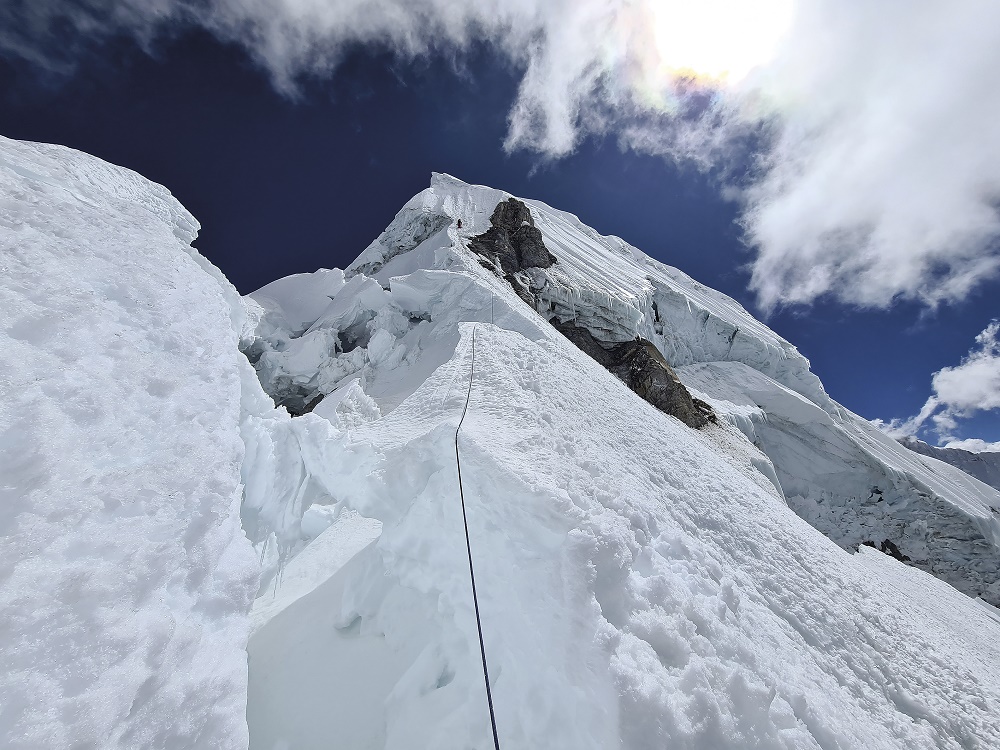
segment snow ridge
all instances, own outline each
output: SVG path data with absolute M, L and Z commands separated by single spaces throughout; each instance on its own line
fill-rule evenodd
M 914 438 L 903 438 L 899 442 L 910 450 L 935 459 L 942 461 L 958 468 L 995 489 L 1000 489 L 1000 453 L 996 452 L 986 451 L 979 453 L 956 448 L 941 448 L 933 446 Z
M 299 466 L 286 490 L 249 488 L 259 545 L 275 550 L 272 570 L 302 576 L 297 562 L 328 535 L 347 534 L 336 523 L 316 536 L 304 519 L 318 505 L 326 518 L 374 519 L 381 530 L 348 562 L 308 563 L 323 582 L 262 623 L 249 642 L 251 747 L 313 747 L 336 731 L 350 747 L 489 747 L 490 725 L 482 682 L 451 439 L 462 412 L 475 325 L 477 375 L 463 432 L 463 478 L 501 741 L 505 746 L 586 747 L 964 747 L 1000 742 L 997 622 L 992 610 L 919 571 L 865 547 L 851 556 L 791 512 L 824 491 L 870 493 L 876 476 L 882 496 L 879 527 L 855 508 L 825 529 L 846 547 L 866 536 L 926 526 L 928 555 L 949 549 L 940 576 L 990 595 L 995 494 L 930 470 L 830 400 L 803 357 L 731 300 L 538 202 L 526 201 L 557 263 L 531 279 L 538 307 L 526 306 L 507 283 L 482 267 L 466 243 L 487 229 L 493 208 L 509 194 L 437 175 L 345 273 L 346 283 L 303 334 L 261 327 L 250 351 L 264 386 L 281 401 L 294 382 L 315 405 L 312 412 L 290 419 L 279 409 L 252 429 L 295 431 L 299 437 L 275 466 Z M 698 433 L 648 405 L 548 325 L 551 316 L 573 318 L 604 339 L 649 338 L 727 421 Z M 347 389 L 374 402 L 361 419 L 340 395 Z M 831 438 L 842 445 L 813 473 L 803 470 L 827 454 Z M 962 559 L 981 576 L 958 576 Z M 939 521 L 948 544 L 931 543 Z
M 560 261 L 548 269 L 530 269 L 535 306 L 543 316 L 582 325 L 603 341 L 629 341 L 639 336 L 654 343 L 685 384 L 722 409 L 770 459 L 794 509 L 840 545 L 853 549 L 865 541 L 895 543 L 913 563 L 969 593 L 1000 605 L 1000 497 L 963 476 L 917 459 L 871 429 L 869 423 L 832 401 L 802 355 L 733 300 L 652 259 L 619 238 L 601 236 L 572 215 L 526 199 L 547 247 Z M 430 187 L 411 200 L 379 240 L 367 249 L 347 273 L 355 273 L 374 257 L 383 257 L 383 237 L 413 236 L 410 224 L 425 225 L 421 216 L 450 216 L 464 224 L 456 239 L 461 247 L 488 228 L 494 205 L 512 196 L 499 190 L 466 184 L 447 175 L 435 174 Z M 412 261 L 449 265 L 459 263 L 448 244 L 437 240 L 415 250 Z M 745 410 L 763 400 L 793 408 L 790 420 L 779 409 Z M 763 377 L 747 374 L 753 387 L 742 387 L 740 365 L 756 371 Z M 392 265 L 377 272 L 379 283 L 386 285 L 397 267 Z M 819 408 L 813 411 L 782 395 L 790 391 Z M 698 377 L 700 363 L 714 363 L 709 379 Z M 806 440 L 801 432 L 817 422 L 825 426 Z M 827 456 L 833 444 L 840 444 L 839 456 L 831 465 Z M 765 420 L 768 429 L 757 429 L 753 423 Z M 795 422 L 809 411 L 804 426 Z

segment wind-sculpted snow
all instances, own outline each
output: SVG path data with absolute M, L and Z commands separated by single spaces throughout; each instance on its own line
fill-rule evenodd
M 676 269 L 657 262 L 619 238 L 601 236 L 574 217 L 535 201 L 527 202 L 539 215 L 538 224 L 559 265 L 546 271 L 547 283 L 539 295 L 560 317 L 575 318 L 609 340 L 630 340 L 638 335 L 654 342 L 672 367 L 695 362 L 729 360 L 742 362 L 767 374 L 823 406 L 829 401 L 818 379 L 809 370 L 809 363 L 794 347 L 751 316 L 734 300 L 702 285 Z
M 282 329 L 299 336 L 324 312 L 333 298 L 345 285 L 344 272 L 339 269 L 321 269 L 311 274 L 297 274 L 274 281 L 253 293 L 249 299 L 260 306 L 262 317 L 272 317 L 264 323 L 270 329 Z
M 247 613 L 256 586 L 257 566 L 240 526 L 240 360 L 236 349 L 242 325 L 237 292 L 189 246 L 199 225 L 164 189 L 128 171 L 68 149 L 0 139 L 0 347 L 4 355 L 0 391 L 0 746 L 6 748 L 242 748 L 248 743 L 245 718 Z
M 942 448 L 933 446 L 914 438 L 903 438 L 899 442 L 910 450 L 955 466 L 963 471 L 996 489 L 1000 489 L 1000 452 L 992 451 L 976 452 L 955 448 Z

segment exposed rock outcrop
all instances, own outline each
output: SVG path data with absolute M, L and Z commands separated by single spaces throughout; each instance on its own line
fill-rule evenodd
M 486 232 L 470 239 L 469 247 L 472 251 L 500 267 L 507 276 L 531 267 L 548 268 L 557 260 L 545 247 L 541 233 L 535 225 L 529 209 L 524 203 L 514 198 L 499 202 L 491 217 L 491 228 Z
M 552 324 L 578 347 L 614 374 L 636 393 L 655 407 L 678 418 L 690 427 L 699 428 L 716 419 L 708 404 L 693 398 L 653 344 L 644 339 L 616 343 L 602 342 L 595 338 L 588 329 L 553 319 Z M 491 216 L 491 228 L 484 233 L 470 239 L 469 248 L 481 258 L 482 263 L 504 277 L 523 300 L 533 307 L 537 307 L 526 269 L 551 267 L 557 260 L 548 250 L 526 204 L 513 197 L 498 203 Z
M 882 553 L 890 556 L 901 562 L 910 562 L 911 558 L 903 554 L 895 543 L 886 538 L 880 545 L 876 546 L 875 541 L 867 540 L 861 543 L 862 545 L 879 549 Z
M 673 415 L 692 428 L 699 428 L 717 420 L 710 406 L 701 400 L 693 398 L 653 344 L 643 339 L 611 344 L 599 341 L 585 328 L 553 318 L 552 325 L 582 350 L 619 378 L 634 392 L 655 407 L 668 414 Z

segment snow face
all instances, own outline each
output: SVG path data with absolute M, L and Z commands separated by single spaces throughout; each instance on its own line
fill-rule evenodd
M 1000 603 L 997 512 L 1000 508 L 999 493 L 948 465 L 929 462 L 907 451 L 859 417 L 843 409 L 825 411 L 807 399 L 739 362 L 714 362 L 680 367 L 677 372 L 682 381 L 745 432 L 772 462 L 789 505 L 805 519 L 843 547 L 856 548 L 867 541 L 879 545 L 889 539 L 911 563 L 943 579 L 968 594 Z
M 807 361 L 733 302 L 569 217 L 528 200 L 556 265 L 535 277 L 542 315 L 519 299 L 508 284 L 482 268 L 465 244 L 487 227 L 501 192 L 438 176 L 344 275 L 350 281 L 303 334 L 263 330 L 247 352 L 267 352 L 271 369 L 257 367 L 265 387 L 282 397 L 269 375 L 276 366 L 322 397 L 310 413 L 291 419 L 281 408 L 244 423 L 268 448 L 266 460 L 247 459 L 259 474 L 250 479 L 244 513 L 265 559 L 273 551 L 272 584 L 266 584 L 253 610 L 261 625 L 249 641 L 251 747 L 325 747 L 332 735 L 352 747 L 491 747 L 455 467 L 455 431 L 472 375 L 471 404 L 459 440 L 470 533 L 500 736 L 504 747 L 986 748 L 1000 743 L 1000 619 L 955 588 L 864 546 L 856 555 L 834 544 L 788 507 L 830 485 L 839 492 L 869 490 L 878 475 L 887 508 L 878 530 L 927 523 L 929 550 L 949 549 L 950 576 L 966 559 L 986 583 L 991 573 L 979 564 L 997 559 L 989 504 L 996 498 L 972 483 L 952 487 L 958 472 L 935 475 L 921 459 L 868 430 L 826 396 Z M 654 409 L 575 347 L 545 320 L 564 313 L 606 337 L 652 339 L 724 419 L 699 432 Z M 313 337 L 334 343 L 325 357 L 301 357 Z M 960 545 L 962 532 L 990 545 L 979 558 Z M 932 523 L 943 523 L 951 541 L 934 548 Z M 290 581 L 286 606 L 281 576 Z
M 975 452 L 958 448 L 939 448 L 913 438 L 903 438 L 899 442 L 910 450 L 955 466 L 970 475 L 996 489 L 1000 489 L 1000 453 L 991 451 Z
M 0 374 L 0 528 L 3 538 L 0 574 L 0 744 L 6 748 L 246 747 L 247 611 L 257 584 L 257 564 L 240 526 L 242 441 L 239 432 L 242 364 L 236 350 L 244 324 L 237 293 L 190 245 L 199 225 L 165 189 L 127 171 L 69 149 L 0 139 L 0 344 L 6 359 Z

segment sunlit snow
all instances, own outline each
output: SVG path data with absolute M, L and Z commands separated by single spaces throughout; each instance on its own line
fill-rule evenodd
M 471 543 L 501 744 L 506 748 L 1000 748 L 1000 617 L 996 609 L 999 492 L 950 467 L 906 450 L 830 399 L 800 353 L 733 301 L 560 211 L 526 201 L 557 264 L 530 272 L 537 305 L 530 307 L 466 248 L 507 194 L 437 174 L 350 268 L 290 276 L 243 298 L 189 245 L 198 225 L 163 188 L 78 152 L 0 139 L 0 224 L 3 390 L 0 454 L 5 544 L 0 572 L 0 734 L 6 747 L 492 748 L 455 467 L 455 431 L 469 387 L 474 334 L 476 365 L 460 446 Z M 711 403 L 720 421 L 696 431 L 651 406 L 554 330 L 552 317 L 575 321 L 606 341 L 652 340 L 690 389 Z M 894 540 L 911 565 L 857 544 Z

